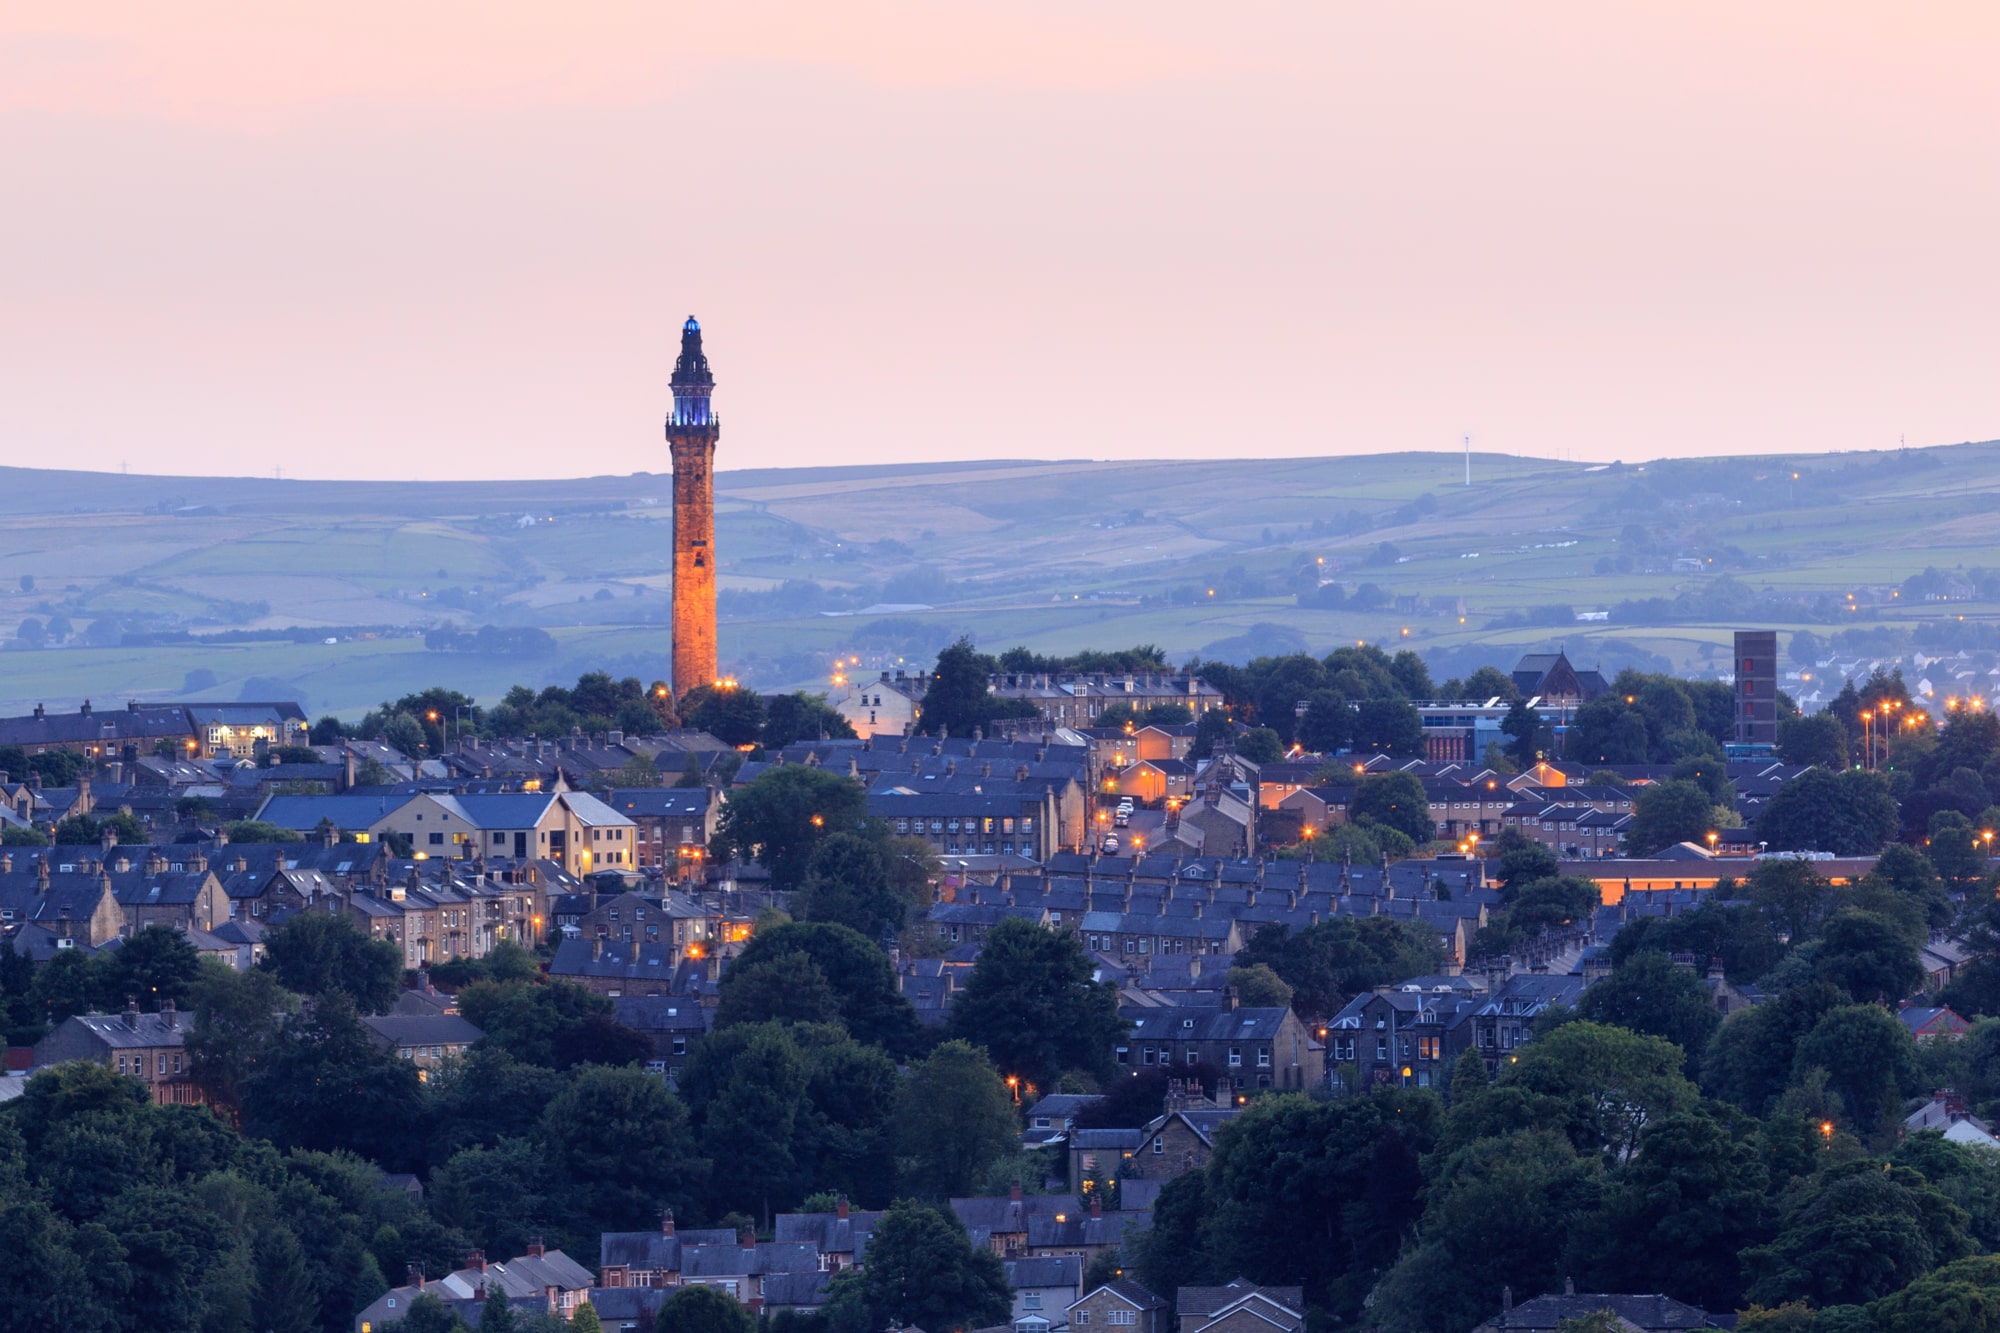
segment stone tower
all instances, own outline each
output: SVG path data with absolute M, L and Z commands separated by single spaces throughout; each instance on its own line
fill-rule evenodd
M 673 498 L 672 688 L 677 698 L 698 686 L 714 684 L 717 679 L 716 593 L 714 536 L 713 457 L 720 425 L 710 406 L 714 380 L 702 348 L 701 329 L 691 316 L 683 326 L 681 348 L 671 379 L 673 410 L 664 427 L 672 458 Z

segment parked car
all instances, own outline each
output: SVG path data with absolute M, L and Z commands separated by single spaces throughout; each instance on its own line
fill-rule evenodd
M 1119 837 L 1115 834 L 1107 834 L 1101 844 L 1101 851 L 1106 854 L 1115 854 L 1119 851 L 1121 843 Z

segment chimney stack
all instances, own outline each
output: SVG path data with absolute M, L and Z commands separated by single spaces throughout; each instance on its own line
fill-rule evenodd
M 668 1208 L 662 1212 L 660 1226 L 662 1237 L 673 1237 L 675 1233 L 675 1216 L 672 1209 Z
M 406 1270 L 406 1285 L 421 1290 L 424 1286 L 425 1281 L 423 1267 L 417 1263 L 409 1263 Z
M 843 1192 L 837 1196 L 835 1209 L 837 1218 L 844 1220 L 848 1219 L 850 1215 L 850 1209 L 849 1200 Z
M 754 1230 L 747 1226 L 740 1229 L 740 1245 L 746 1249 L 754 1249 L 757 1243 Z
M 544 1257 L 545 1249 L 543 1237 L 535 1234 L 528 1242 L 527 1252 L 530 1257 L 539 1258 Z

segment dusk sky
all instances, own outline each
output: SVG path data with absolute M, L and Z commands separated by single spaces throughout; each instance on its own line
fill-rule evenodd
M 1243 457 L 1459 447 L 1585 459 L 1930 444 L 2000 436 L 2000 7 L 1989 3 L 1354 3 L 729 0 L 582 4 L 354 0 L 338 6 L 17 0 L 0 9 L 0 249 L 0 463 L 149 471 L 397 478 L 526 477 L 667 470 L 661 427 L 680 320 L 701 317 L 718 383 L 722 468 L 994 457 Z

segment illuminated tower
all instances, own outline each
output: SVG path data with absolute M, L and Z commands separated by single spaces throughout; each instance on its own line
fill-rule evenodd
M 676 697 L 717 680 L 716 590 L 714 538 L 713 457 L 720 425 L 710 406 L 714 380 L 702 347 L 700 326 L 692 316 L 683 325 L 681 348 L 671 380 L 674 404 L 664 430 L 672 456 L 673 498 L 672 686 Z

